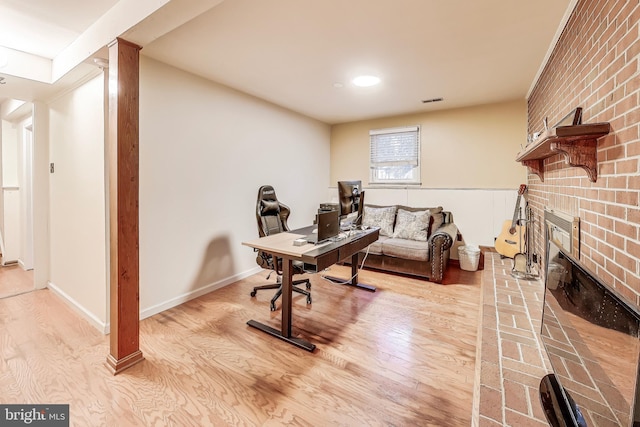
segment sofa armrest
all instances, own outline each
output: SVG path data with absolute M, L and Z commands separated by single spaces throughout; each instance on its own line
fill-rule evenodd
M 429 240 L 433 245 L 433 241 L 437 239 L 441 241 L 444 249 L 449 249 L 453 244 L 456 241 L 458 232 L 457 226 L 453 223 L 445 223 L 440 227 L 430 236 Z
M 450 249 L 457 237 L 458 231 L 457 226 L 453 223 L 446 223 L 436 230 L 429 239 L 429 243 L 431 270 L 430 281 L 438 283 L 441 283 L 449 260 Z

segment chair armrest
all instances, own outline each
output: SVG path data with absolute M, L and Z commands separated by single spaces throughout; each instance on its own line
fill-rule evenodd
M 261 250 L 254 248 L 254 252 L 258 252 L 256 259 L 256 263 L 262 268 L 276 271 L 277 275 L 282 273 L 278 269 L 274 263 L 274 257 L 270 254 Z M 278 268 L 280 265 L 280 259 L 275 259 L 278 263 Z

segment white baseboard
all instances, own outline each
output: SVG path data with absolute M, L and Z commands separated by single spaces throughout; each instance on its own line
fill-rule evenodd
M 152 316 L 161 312 L 177 306 L 200 296 L 224 287 L 250 276 L 262 270 L 259 266 L 254 268 L 200 288 L 178 296 L 160 304 L 141 310 L 140 317 L 141 320 Z
M 145 309 L 140 311 L 140 320 L 150 317 L 161 312 L 177 306 L 200 296 L 224 287 L 257 273 L 262 270 L 259 266 L 254 268 L 192 291 L 173 298 L 167 301 Z M 48 281 L 47 287 L 59 296 L 70 306 L 90 323 L 105 335 L 110 333 L 110 322 L 102 322 L 92 313 L 88 311 L 76 301 L 54 284 Z
M 17 261 L 20 267 L 25 271 L 29 271 L 33 270 L 33 266 L 29 267 L 26 266 L 22 260 L 19 260 Z
M 54 292 L 58 296 L 73 309 L 88 321 L 88 322 L 102 333 L 104 334 L 108 334 L 108 328 L 107 324 L 99 319 L 92 313 L 87 310 L 75 300 L 53 283 L 49 281 L 47 284 L 47 288 Z

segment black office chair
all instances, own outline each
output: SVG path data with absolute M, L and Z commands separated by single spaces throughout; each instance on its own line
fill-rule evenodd
M 256 207 L 256 216 L 260 238 L 282 232 L 289 231 L 287 220 L 290 214 L 289 207 L 279 202 L 272 186 L 266 185 L 259 188 Z M 262 268 L 269 269 L 276 272 L 277 276 L 277 280 L 275 284 L 271 284 L 254 287 L 250 295 L 254 297 L 258 290 L 267 289 L 278 289 L 270 303 L 271 312 L 276 310 L 275 303 L 282 293 L 282 259 L 278 258 L 274 259 L 272 255 L 259 250 L 256 261 Z M 308 290 L 312 287 L 308 278 L 292 281 L 293 291 L 306 295 L 307 304 L 311 303 L 311 294 Z M 293 275 L 304 274 L 303 264 L 299 262 L 293 262 Z M 296 286 L 305 284 L 307 290 L 299 288 Z M 267 281 L 272 274 L 268 273 Z

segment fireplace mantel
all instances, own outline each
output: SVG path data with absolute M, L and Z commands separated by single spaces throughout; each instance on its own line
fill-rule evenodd
M 516 160 L 526 166 L 544 182 L 544 159 L 557 154 L 563 154 L 568 164 L 573 167 L 581 167 L 586 171 L 590 181 L 595 182 L 597 178 L 597 139 L 610 133 L 610 123 L 601 123 L 560 126 L 549 129 L 540 136 L 537 141 L 527 145 L 524 150 L 517 155 Z

